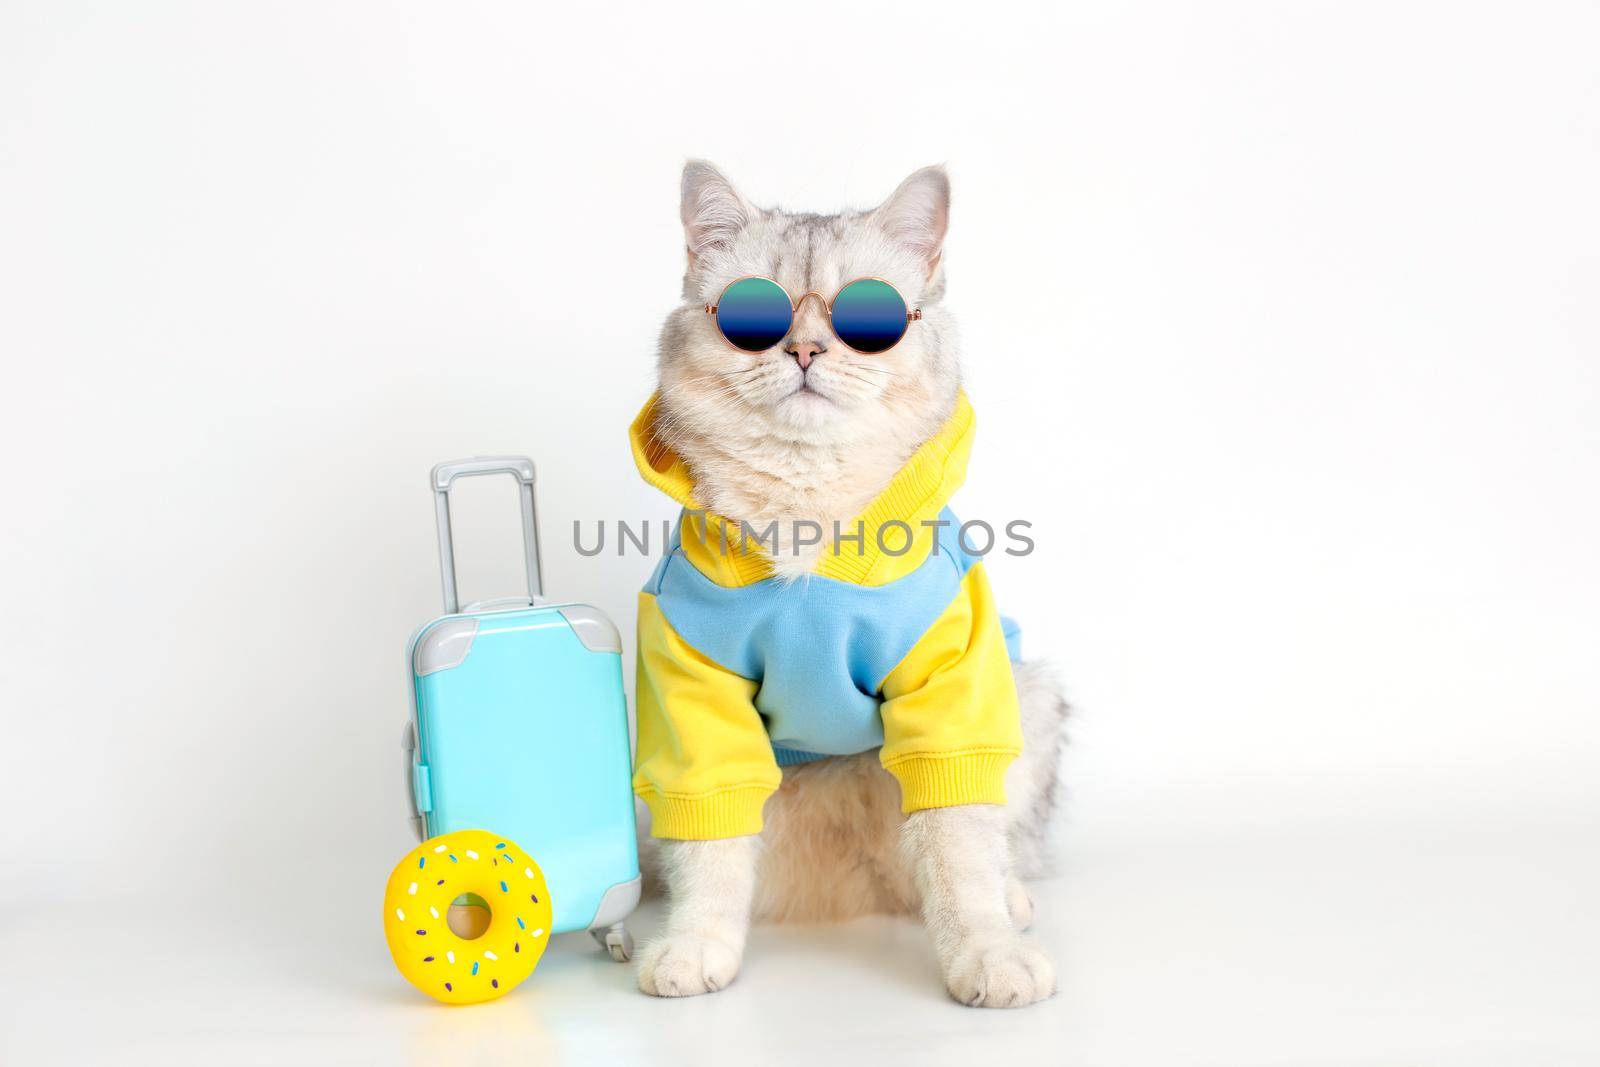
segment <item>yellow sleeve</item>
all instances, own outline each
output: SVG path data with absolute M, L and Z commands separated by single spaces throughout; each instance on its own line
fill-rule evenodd
M 956 598 L 884 681 L 882 712 L 885 740 L 880 761 L 901 782 L 903 811 L 976 803 L 1004 804 L 1003 773 L 1022 748 L 1020 712 L 1000 619 L 981 562 L 966 573 Z
M 685 643 L 661 613 L 654 594 L 642 593 L 639 599 L 637 693 L 638 744 L 633 789 L 652 811 L 652 836 L 698 841 L 760 833 L 764 802 L 782 780 L 765 728 L 753 703 L 758 683 L 725 670 Z

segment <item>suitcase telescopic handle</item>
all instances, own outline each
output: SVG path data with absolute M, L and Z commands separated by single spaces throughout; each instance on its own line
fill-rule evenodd
M 460 609 L 456 581 L 449 501 L 450 488 L 457 478 L 493 474 L 511 474 L 518 480 L 527 584 L 530 602 L 542 596 L 538 535 L 534 500 L 535 466 L 530 458 L 519 456 L 492 456 L 471 458 L 441 463 L 432 468 L 430 480 L 435 496 L 442 582 L 446 614 L 456 614 Z

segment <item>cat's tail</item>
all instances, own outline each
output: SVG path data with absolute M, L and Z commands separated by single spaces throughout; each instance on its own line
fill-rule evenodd
M 1012 663 L 1018 693 L 1024 742 L 1023 751 L 1007 771 L 1005 783 L 1010 818 L 1009 831 L 1014 874 L 1029 879 L 1047 873 L 1049 862 L 1049 831 L 1060 793 L 1059 778 L 1061 755 L 1065 742 L 1065 723 L 1069 708 L 1059 676 L 1049 661 L 1033 660 Z

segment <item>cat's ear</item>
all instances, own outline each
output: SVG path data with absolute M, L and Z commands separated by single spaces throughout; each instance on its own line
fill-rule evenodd
M 929 277 L 937 270 L 948 225 L 950 196 L 950 185 L 947 173 L 942 166 L 928 166 L 917 171 L 904 180 L 889 198 L 871 213 L 872 218 L 891 236 L 914 249 L 927 261 Z
M 680 210 L 691 266 L 696 256 L 727 246 L 735 235 L 755 216 L 755 210 L 716 167 L 704 160 L 691 159 L 686 164 L 682 173 Z

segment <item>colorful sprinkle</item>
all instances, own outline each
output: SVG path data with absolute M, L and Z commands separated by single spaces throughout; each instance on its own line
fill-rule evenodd
M 526 925 L 522 919 L 518 915 L 515 920 L 520 928 L 526 930 Z
M 531 866 L 527 868 L 525 868 L 524 873 L 527 878 L 532 879 L 534 876 Z
M 491 961 L 498 961 L 498 956 L 493 951 L 485 950 L 483 954 L 484 958 Z
M 431 955 L 424 957 L 422 962 L 433 962 L 435 959 L 435 957 Z
M 491 984 L 493 988 L 498 988 L 498 979 L 492 979 Z
M 455 955 L 452 949 L 446 953 L 447 962 L 451 964 L 455 964 Z
M 445 987 L 446 991 L 452 991 L 453 988 L 450 982 L 446 982 Z
M 459 862 L 457 858 L 454 854 L 450 854 L 449 858 L 452 863 L 456 863 Z
M 396 914 L 398 920 L 404 922 L 405 920 L 405 914 L 402 909 L 397 907 L 395 910 Z
M 469 850 L 465 850 L 465 854 L 469 859 L 478 860 L 480 857 L 476 851 L 468 849 Z
M 520 952 L 520 942 L 514 942 L 514 952 Z
M 474 961 L 471 968 L 471 975 L 476 976 L 479 970 L 479 963 L 476 961 Z
M 544 935 L 545 932 L 543 928 L 533 930 L 532 936 L 537 937 Z
M 502 850 L 506 848 L 506 844 L 504 842 L 500 842 L 495 845 L 496 850 Z
M 436 919 L 440 918 L 440 915 L 436 907 L 430 906 L 429 909 L 431 916 Z
M 425 867 L 426 857 L 419 857 L 419 864 L 418 862 L 419 869 Z
M 508 887 L 505 881 L 501 880 L 499 883 L 502 892 L 508 892 Z
M 416 895 L 418 887 L 416 882 L 413 881 L 409 884 L 408 895 Z
M 435 884 L 441 886 L 445 883 L 445 879 L 441 878 Z
M 540 903 L 536 894 L 530 894 L 530 898 L 534 904 Z
M 442 844 L 435 847 L 434 852 L 436 854 L 447 852 L 448 846 Z
M 426 929 L 418 929 L 414 932 L 420 936 L 426 936 Z

